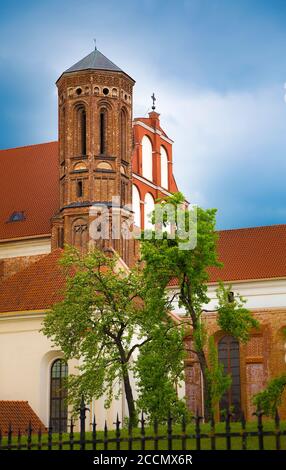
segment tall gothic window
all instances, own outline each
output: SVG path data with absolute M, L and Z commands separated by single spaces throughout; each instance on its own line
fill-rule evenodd
M 107 135 L 107 114 L 106 110 L 102 110 L 100 111 L 99 120 L 99 126 L 100 150 L 100 154 L 104 155 L 106 152 L 107 148 L 106 142 L 107 138 L 106 133 Z
M 233 413 L 236 420 L 240 419 L 241 409 L 241 396 L 240 373 L 240 358 L 239 343 L 237 339 L 230 335 L 226 335 L 219 341 L 218 346 L 218 355 L 219 361 L 223 364 L 225 373 L 230 374 L 232 381 L 231 386 L 226 392 L 223 396 L 220 402 L 220 412 L 229 409 Z
M 77 153 L 82 156 L 82 155 L 86 155 L 86 111 L 84 106 L 80 105 L 77 109 L 76 115 L 76 119 L 77 129 L 76 127 L 77 134 L 76 136 L 77 140 L 76 144 L 77 149 Z
M 121 150 L 121 159 L 123 160 L 127 160 L 127 118 L 125 110 L 121 110 L 120 117 L 120 130 Z
M 50 382 L 50 424 L 54 433 L 59 431 L 66 432 L 67 430 L 67 421 L 68 413 L 66 401 L 67 394 L 67 390 L 65 380 L 68 374 L 68 367 L 65 361 L 61 359 L 58 359 L 53 362 L 51 369 Z

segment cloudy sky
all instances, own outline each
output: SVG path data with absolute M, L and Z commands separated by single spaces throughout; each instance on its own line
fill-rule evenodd
M 157 109 L 161 114 L 161 122 L 167 133 L 174 141 L 174 163 L 176 179 L 180 188 L 191 202 L 207 207 L 218 207 L 218 228 L 231 228 L 279 223 L 286 223 L 286 103 L 284 98 L 286 77 L 286 2 L 282 0 L 106 0 L 18 1 L 11 0 L 0 5 L 0 148 L 13 147 L 57 139 L 57 99 L 55 82 L 61 72 L 93 50 L 93 37 L 97 38 L 97 48 L 136 80 L 134 107 L 134 116 L 145 116 L 151 106 L 150 94 L 154 91 L 157 96 Z

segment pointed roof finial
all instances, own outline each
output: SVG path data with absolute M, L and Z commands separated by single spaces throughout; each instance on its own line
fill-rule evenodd
M 153 102 L 152 109 L 154 112 L 156 108 L 155 104 L 156 98 L 154 92 L 153 93 L 151 96 L 152 102 Z
M 94 38 L 95 51 L 96 50 L 97 50 L 96 42 L 96 38 Z

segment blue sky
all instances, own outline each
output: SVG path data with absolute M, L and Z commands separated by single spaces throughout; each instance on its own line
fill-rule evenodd
M 206 207 L 218 207 L 218 228 L 227 228 L 286 223 L 286 103 L 284 99 L 286 76 L 286 2 L 281 0 L 142 0 L 100 1 L 96 0 L 24 1 L 11 0 L 0 5 L 0 94 L 1 102 L 0 125 L 0 149 L 53 140 L 57 139 L 57 99 L 55 82 L 61 72 L 93 50 L 93 38 L 96 37 L 99 50 L 136 79 L 134 110 L 135 116 L 145 115 L 151 107 L 150 95 L 154 90 L 157 96 L 157 109 L 161 114 L 161 123 L 170 137 L 174 139 L 174 170 L 179 186 L 190 201 Z

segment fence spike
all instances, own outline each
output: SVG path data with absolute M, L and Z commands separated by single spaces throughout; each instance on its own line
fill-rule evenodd
M 128 424 L 128 450 L 132 450 L 132 442 L 133 444 L 132 434 L 133 428 L 132 421 L 129 417 Z
M 17 439 L 17 449 L 20 450 L 21 450 L 21 436 L 22 438 L 20 428 L 18 428 Z
M 41 427 L 39 427 L 38 434 L 38 450 L 41 450 L 42 446 L 41 439 L 42 441 L 42 432 Z
M 108 450 L 108 433 L 107 422 L 105 419 L 104 430 L 104 450 Z
M 12 426 L 11 422 L 9 422 L 8 431 L 8 438 L 7 442 L 8 446 L 8 450 L 11 450 L 12 438 L 12 432 L 13 434 Z
M 211 416 L 210 422 L 211 428 L 211 448 L 212 450 L 216 450 L 216 444 L 215 427 L 215 421 L 214 414 L 212 411 Z
M 97 435 L 97 431 L 96 427 L 97 427 L 95 414 L 93 415 L 92 428 L 92 444 L 93 450 L 96 450 L 97 443 L 96 440 Z
M 141 425 L 141 450 L 145 450 L 145 424 L 144 413 L 142 409 L 141 416 L 141 421 L 140 419 Z
M 247 450 L 247 441 L 246 424 L 246 420 L 245 415 L 243 409 L 241 412 L 241 417 L 242 435 L 242 450 Z
M 186 418 L 185 414 L 183 414 L 182 419 L 181 425 L 182 433 L 182 450 L 186 450 Z

